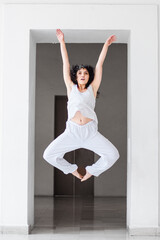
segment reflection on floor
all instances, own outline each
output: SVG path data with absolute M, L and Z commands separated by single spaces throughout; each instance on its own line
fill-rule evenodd
M 62 228 L 68 228 L 68 227 L 77 229 L 81 230 L 104 229 L 102 230 L 113 228 L 121 228 L 126 229 L 126 198 L 122 197 L 54 197 L 56 198 L 48 197 L 35 197 L 35 227 L 46 227 L 53 228 L 58 231 Z

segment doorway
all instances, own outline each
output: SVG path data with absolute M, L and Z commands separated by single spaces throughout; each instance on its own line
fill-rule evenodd
M 87 218 L 85 210 L 89 208 L 88 213 L 88 223 L 91 227 L 95 215 L 102 225 L 105 223 L 109 226 L 126 226 L 126 209 L 127 165 L 127 44 L 114 44 L 109 50 L 103 70 L 103 76 L 100 88 L 100 96 L 96 100 L 96 104 L 95 111 L 98 117 L 99 123 L 99 131 L 112 142 L 119 149 L 121 157 L 114 166 L 97 178 L 97 177 L 91 178 L 81 184 L 81 182 L 70 174 L 66 175 L 43 160 L 44 161 L 40 161 L 43 151 L 48 144 L 65 130 L 65 126 L 67 119 L 67 101 L 66 88 L 63 80 L 60 49 L 58 44 L 37 44 L 37 77 L 36 81 L 37 85 L 37 98 L 36 102 L 37 116 L 37 125 L 42 126 L 38 128 L 36 134 L 37 144 L 39 140 L 39 149 L 37 146 L 37 156 L 36 160 L 37 164 L 36 175 L 41 175 L 37 183 L 36 200 L 40 207 L 44 199 L 43 205 L 48 209 L 48 203 L 52 211 L 52 220 L 47 222 L 47 217 L 51 212 L 47 212 L 45 219 L 35 218 L 50 226 L 59 220 L 59 216 L 54 213 L 55 208 L 62 213 L 62 219 L 64 212 L 72 209 L 72 217 L 76 217 L 76 210 Z M 103 44 L 67 44 L 67 49 L 71 59 L 71 63 L 89 62 L 94 67 L 96 58 L 100 52 Z M 95 153 L 85 149 L 76 149 L 76 150 L 65 154 L 64 158 L 71 163 L 76 163 L 81 169 L 87 164 L 97 161 L 100 156 L 96 155 Z M 81 225 L 81 220 L 75 218 L 76 222 Z M 105 218 L 104 222 L 102 220 L 102 211 Z M 41 166 L 41 172 L 37 170 Z M 38 226 L 42 223 L 37 221 Z M 40 199 L 43 193 L 43 200 Z M 61 225 L 65 224 L 62 220 Z M 88 194 L 89 198 L 85 198 Z M 39 215 L 37 209 L 37 217 Z M 77 54 L 74 54 L 75 50 Z

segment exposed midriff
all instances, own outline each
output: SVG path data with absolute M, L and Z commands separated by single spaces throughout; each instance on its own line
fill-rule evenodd
M 82 115 L 80 111 L 77 111 L 74 116 L 74 117 L 70 119 L 72 121 L 78 124 L 83 125 L 89 122 L 90 121 L 94 120 L 90 118 L 88 118 Z

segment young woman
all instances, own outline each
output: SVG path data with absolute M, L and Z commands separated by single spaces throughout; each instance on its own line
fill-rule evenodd
M 52 141 L 49 145 L 45 150 L 43 154 L 43 158 L 49 163 L 60 170 L 65 174 L 71 173 L 82 181 L 86 180 L 92 176 L 98 176 L 102 173 L 108 169 L 118 160 L 120 156 L 118 151 L 116 147 L 106 138 L 98 131 L 98 120 L 95 111 L 94 112 L 96 98 L 101 81 L 102 77 L 102 71 L 103 63 L 105 59 L 108 47 L 112 42 L 116 40 L 116 36 L 114 35 L 110 36 L 106 41 L 100 54 L 98 61 L 94 70 L 92 66 L 88 65 L 73 65 L 71 70 L 63 33 L 60 29 L 57 29 L 56 32 L 57 37 L 60 43 L 60 46 L 63 63 L 63 74 L 64 80 L 67 90 L 68 101 L 67 103 L 68 115 L 68 119 L 66 123 L 66 127 L 65 131 Z M 90 166 L 86 166 L 86 173 L 83 177 L 77 170 L 78 166 L 76 164 L 72 164 L 65 160 L 63 157 L 66 152 L 72 151 L 79 148 L 83 148 L 88 149 L 96 153 L 101 156 L 95 163 Z

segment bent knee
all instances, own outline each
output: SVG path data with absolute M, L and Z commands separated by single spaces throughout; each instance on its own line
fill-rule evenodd
M 43 159 L 45 159 L 46 160 L 48 156 L 46 149 L 43 153 Z
M 44 149 L 46 150 L 43 152 L 43 157 L 46 161 L 47 160 L 51 157 L 51 153 L 50 152 L 48 149 Z M 52 154 L 53 156 L 53 153 Z
M 120 157 L 119 151 L 116 149 L 115 148 L 114 157 L 115 161 L 117 161 Z
M 50 162 L 50 160 L 53 161 L 58 157 L 61 155 L 57 150 L 58 149 L 54 148 L 47 147 L 43 153 L 43 157 L 46 161 Z
M 112 152 L 111 157 L 112 161 L 116 162 L 120 157 L 120 156 L 119 152 L 117 148 L 114 148 Z

